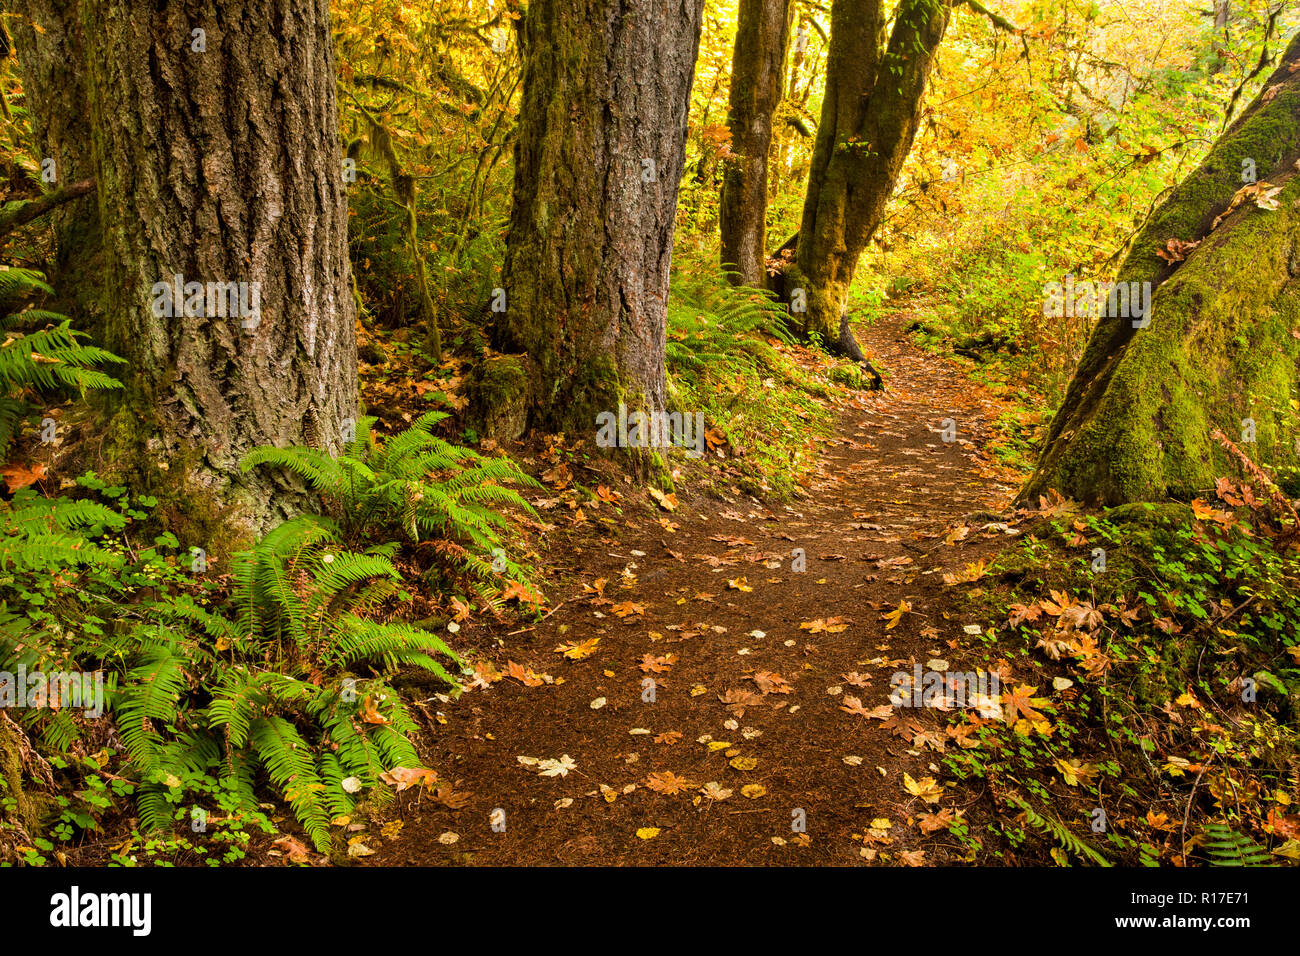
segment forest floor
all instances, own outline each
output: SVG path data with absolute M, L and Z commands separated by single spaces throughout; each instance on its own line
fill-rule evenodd
M 974 670 L 964 643 L 970 640 L 942 577 L 997 551 L 1015 531 L 1003 517 L 1018 481 L 983 451 L 1002 403 L 951 363 L 916 348 L 903 331 L 907 317 L 894 315 L 858 332 L 864 349 L 890 373 L 886 392 L 859 392 L 842 407 L 837 435 L 825 441 L 805 498 L 770 506 L 748 496 L 686 496 L 670 512 L 640 492 L 610 493 L 594 519 L 548 537 L 544 556 L 550 615 L 522 633 L 501 633 L 477 665 L 480 677 L 458 700 L 431 698 L 420 705 L 430 731 L 419 746 L 441 789 L 408 788 L 375 814 L 380 834 L 362 834 L 373 864 L 755 864 L 946 863 L 972 858 L 944 824 L 972 809 L 982 794 L 943 787 L 938 759 L 954 742 L 951 712 L 890 706 L 891 675 L 938 659 L 955 671 Z M 957 424 L 956 441 L 944 441 L 943 420 Z M 806 571 L 795 571 L 797 547 L 806 551 Z M 978 808 L 967 818 L 978 846 Z

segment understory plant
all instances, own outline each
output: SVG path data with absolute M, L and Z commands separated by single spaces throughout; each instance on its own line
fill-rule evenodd
M 263 464 L 296 473 L 323 497 L 327 512 L 336 518 L 342 537 L 352 546 L 399 536 L 414 545 L 428 544 L 447 565 L 473 579 L 483 595 L 505 577 L 526 581 L 531 571 L 509 552 L 507 537 L 511 524 L 502 509 L 514 508 L 532 516 L 536 513 L 512 486 L 535 487 L 539 485 L 506 456 L 488 457 L 433 434 L 434 426 L 449 416 L 441 411 L 428 411 L 403 431 L 383 439 L 373 433 L 374 417 L 363 417 L 357 425 L 356 436 L 336 457 L 320 449 L 297 446 L 289 448 L 260 447 L 247 454 L 240 465 L 246 471 Z
M 702 412 L 716 431 L 711 445 L 725 438 L 729 456 L 739 458 L 757 492 L 789 495 L 800 477 L 810 470 L 815 459 L 816 436 L 830 433 L 833 417 L 823 400 L 830 397 L 828 384 L 796 362 L 786 350 L 793 345 L 782 306 L 760 291 L 730 286 L 714 269 L 682 261 L 676 264 L 668 307 L 666 359 L 670 403 L 685 412 Z
M 81 485 L 104 500 L 42 499 L 26 488 L 0 510 L 0 581 L 9 597 L 0 603 L 0 669 L 102 674 L 108 727 L 80 707 L 26 707 L 20 724 L 55 751 L 68 751 L 79 739 L 95 746 L 111 739 L 125 753 L 124 772 L 132 779 L 142 833 L 163 829 L 217 786 L 229 808 L 256 812 L 258 787 L 268 783 L 288 804 L 318 850 L 329 849 L 329 819 L 348 811 L 387 774 L 424 772 L 409 738 L 416 727 L 390 681 L 400 667 L 426 672 L 455 690 L 459 659 L 438 635 L 386 617 L 386 610 L 407 597 L 391 560 L 397 544 L 348 551 L 331 519 L 300 516 L 268 533 L 252 550 L 233 556 L 229 584 L 195 582 L 166 551 L 178 544 L 168 533 L 155 538 L 155 548 L 133 549 L 124 530 L 150 505 L 89 476 Z
M 0 360 L 0 461 L 15 437 L 20 423 L 35 411 L 34 397 L 48 398 L 64 391 L 84 395 L 86 391 L 121 389 L 121 383 L 97 366 L 125 361 L 108 351 L 82 342 L 89 335 L 71 328 L 69 318 L 43 309 L 10 310 L 36 293 L 53 293 L 38 271 L 15 268 L 0 268 Z
M 1030 534 L 987 566 L 981 562 L 964 598 L 969 613 L 997 616 L 980 638 L 986 665 L 1003 674 L 1005 721 L 985 721 L 966 713 L 960 726 L 962 745 L 943 760 L 958 779 L 978 778 L 1001 803 L 1019 815 L 987 827 L 1006 842 L 1001 852 L 1025 853 L 1044 835 L 1056 861 L 1100 862 L 1254 865 L 1300 862 L 1300 736 L 1295 729 L 1300 683 L 1300 552 L 1295 510 L 1270 479 L 1243 456 L 1244 481 L 1220 477 L 1213 492 L 1190 503 L 1129 504 L 1092 514 L 1068 499 L 1043 500 Z

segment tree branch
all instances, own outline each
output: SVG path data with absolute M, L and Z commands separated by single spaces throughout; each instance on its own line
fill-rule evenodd
M 92 178 L 75 183 L 28 201 L 5 204 L 0 210 L 0 237 L 5 236 L 14 230 L 44 215 L 60 205 L 94 192 L 97 182 Z
M 1004 17 L 990 10 L 977 0 L 959 0 L 959 2 L 964 3 L 974 11 L 989 18 L 995 27 L 1019 36 L 1022 42 L 1026 62 L 1030 63 L 1030 52 L 1027 40 L 1022 29 Z
M 1018 34 L 1022 32 L 1020 28 L 1000 15 L 990 10 L 976 0 L 961 0 L 974 11 L 988 17 L 995 26 L 1005 31 Z

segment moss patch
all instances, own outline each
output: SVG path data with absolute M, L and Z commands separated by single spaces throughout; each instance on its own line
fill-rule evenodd
M 529 378 L 523 357 L 496 353 L 486 353 L 474 371 L 470 387 L 470 418 L 481 426 L 480 430 L 483 435 L 496 440 L 514 440 L 523 434 L 527 426 L 530 396 Z

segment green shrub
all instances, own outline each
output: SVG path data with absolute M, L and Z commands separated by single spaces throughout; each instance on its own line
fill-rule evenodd
M 153 548 L 136 553 L 123 532 L 130 521 L 147 516 L 130 505 L 66 500 L 43 501 L 26 489 L 0 512 L 0 538 L 8 558 L 0 583 L 11 597 L 0 604 L 0 668 L 105 672 L 105 698 L 133 776 L 142 831 L 168 827 L 186 794 L 214 778 L 249 813 L 257 808 L 255 788 L 262 772 L 291 807 L 319 850 L 328 849 L 330 817 L 351 810 L 356 799 L 392 769 L 421 767 L 408 735 L 416 728 L 388 679 L 400 665 L 418 668 L 455 687 L 456 655 L 438 636 L 415 627 L 376 619 L 381 607 L 405 596 L 390 558 L 396 544 L 348 552 L 329 520 L 308 515 L 283 524 L 232 561 L 230 594 L 196 586 Z M 84 730 L 83 718 L 64 709 L 27 709 L 23 723 L 41 726 L 47 746 L 66 751 Z M 89 477 L 83 486 L 111 499 L 123 493 Z M 163 534 L 154 543 L 175 547 L 175 538 Z M 56 532 L 68 539 L 51 544 L 47 538 Z

